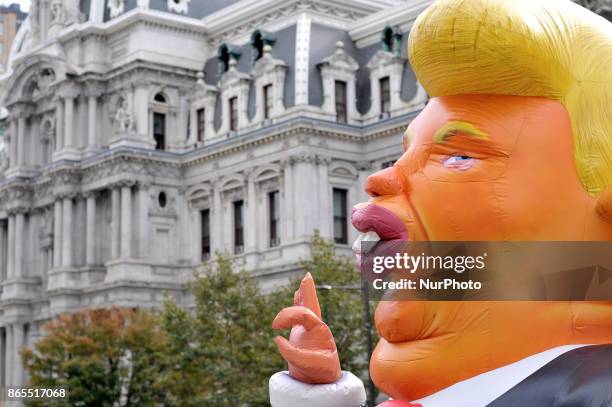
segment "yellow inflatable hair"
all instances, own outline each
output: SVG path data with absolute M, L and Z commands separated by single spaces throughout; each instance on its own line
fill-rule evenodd
M 581 181 L 591 195 L 596 195 L 612 185 L 612 68 L 612 24 L 568 0 L 439 0 L 418 18 L 410 34 L 409 57 L 417 77 L 431 97 L 452 95 L 485 94 L 546 97 L 561 102 L 569 113 L 573 126 L 575 161 Z

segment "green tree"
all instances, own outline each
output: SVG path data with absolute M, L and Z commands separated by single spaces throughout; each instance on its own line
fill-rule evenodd
M 155 316 L 144 310 L 111 308 L 109 309 L 89 309 L 73 314 L 62 315 L 48 323 L 45 327 L 46 336 L 37 342 L 35 349 L 25 348 L 22 353 L 24 364 L 29 373 L 31 386 L 40 387 L 67 387 L 69 391 L 69 399 L 53 401 L 52 406 L 140 406 L 155 405 L 163 400 L 164 391 L 155 382 L 163 366 L 161 357 L 166 346 L 165 334 L 158 328 Z M 33 406 L 44 404 L 39 402 L 29 402 Z M 48 401 L 44 405 L 51 405 Z
M 168 364 L 174 367 L 164 375 L 163 381 L 172 394 L 168 397 L 175 406 L 269 406 L 267 384 L 271 375 L 285 368 L 284 362 L 278 353 L 273 340 L 275 334 L 271 328 L 271 322 L 279 310 L 275 298 L 278 294 L 268 296 L 261 293 L 257 280 L 244 270 L 236 270 L 229 255 L 217 252 L 214 265 L 208 265 L 189 287 L 195 302 L 195 311 L 191 313 L 179 307 L 172 301 L 167 301 L 161 316 L 162 325 L 169 336 Z

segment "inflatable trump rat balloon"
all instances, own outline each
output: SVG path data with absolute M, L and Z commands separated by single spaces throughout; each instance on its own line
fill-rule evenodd
M 383 241 L 401 237 L 413 241 L 612 241 L 612 24 L 568 0 L 437 0 L 417 19 L 409 34 L 409 57 L 416 76 L 431 97 L 425 109 L 410 124 L 404 136 L 404 154 L 394 165 L 367 178 L 366 189 L 372 199 L 353 208 L 353 226 L 363 233 L 375 231 Z M 501 406 L 606 405 L 612 402 L 612 337 L 612 302 L 380 301 L 375 314 L 376 328 L 381 337 L 370 362 L 370 373 L 377 387 L 395 400 L 431 406 Z M 290 340 L 276 339 L 280 351 L 289 364 L 290 377 L 315 388 L 344 381 L 332 335 L 320 317 L 312 280 L 308 275 L 300 291 L 307 292 L 308 302 L 296 294 L 296 306 L 281 311 L 273 325 L 277 328 L 293 327 Z M 309 405 L 325 405 L 312 398 Z

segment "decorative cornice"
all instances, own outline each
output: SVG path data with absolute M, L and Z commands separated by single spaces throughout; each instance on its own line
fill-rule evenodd
M 364 17 L 379 10 L 387 5 L 365 1 L 351 3 L 332 0 L 249 0 L 224 8 L 220 12 L 211 14 L 202 20 L 210 32 L 209 43 L 214 49 L 223 41 L 231 41 L 238 38 L 250 35 L 256 28 L 262 28 L 286 18 L 306 12 L 332 18 L 345 23 L 355 22 Z
M 419 14 L 433 2 L 433 0 L 415 0 L 408 2 L 403 2 L 395 6 L 376 13 L 354 22 L 350 28 L 349 33 L 352 40 L 355 41 L 357 46 L 361 48 L 375 43 L 380 41 L 382 32 L 386 25 L 394 26 L 398 26 L 402 32 L 408 32 Z

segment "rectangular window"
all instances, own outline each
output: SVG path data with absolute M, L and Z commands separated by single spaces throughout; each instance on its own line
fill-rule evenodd
M 154 139 L 156 144 L 155 148 L 158 150 L 166 150 L 166 123 L 165 125 L 166 119 L 165 114 L 158 113 L 154 113 L 153 120 L 153 127 Z
M 272 84 L 267 84 L 269 85 L 264 86 L 263 90 L 264 92 L 264 119 L 269 119 L 271 116 L 271 112 L 273 108 L 273 91 Z
M 335 81 L 335 98 L 336 118 L 337 122 L 343 123 L 347 123 L 347 91 L 346 82 L 340 81 Z
M 202 108 L 197 110 L 197 139 L 199 142 L 203 142 L 205 138 L 205 109 Z
M 389 77 L 384 77 L 379 80 L 380 87 L 380 91 L 381 113 L 389 113 L 391 109 L 390 83 Z
M 236 131 L 238 127 L 238 104 L 237 97 L 233 97 L 229 99 L 230 115 L 230 130 L 232 131 Z
M 269 210 L 269 221 L 270 219 L 269 227 L 270 247 L 274 247 L 280 245 L 280 236 L 279 232 L 280 222 L 280 202 L 279 198 L 280 196 L 279 191 L 268 192 Z
M 243 215 L 244 200 L 239 200 L 234 202 L 233 203 L 234 232 L 234 254 L 243 254 L 244 240 Z
M 204 261 L 209 259 L 211 253 L 210 230 L 210 209 L 200 211 L 201 217 L 201 259 Z
M 348 244 L 348 230 L 347 221 L 348 217 L 347 198 L 347 190 L 343 189 L 335 188 L 333 190 L 333 217 L 334 239 L 337 244 Z

